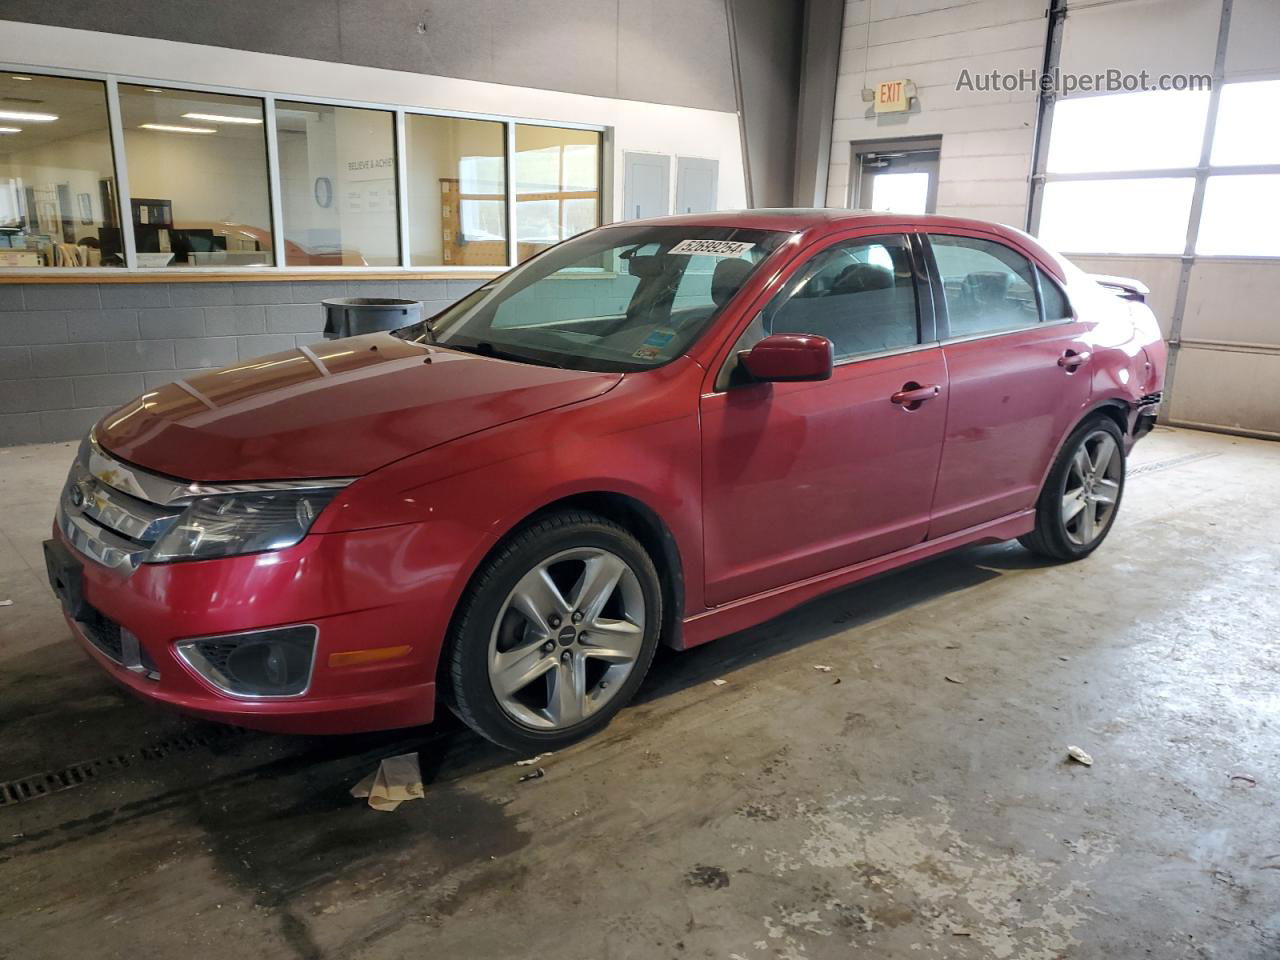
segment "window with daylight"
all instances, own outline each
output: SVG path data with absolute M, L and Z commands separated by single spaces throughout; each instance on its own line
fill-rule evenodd
M 1170 178 L 1052 181 L 1045 185 L 1039 236 L 1056 249 L 1065 252 L 1180 254 L 1184 250 L 1195 180 L 1191 177 Z
M 277 100 L 275 110 L 286 265 L 293 266 L 392 266 L 399 265 L 394 114 L 386 111 Z
M 0 269 L 17 268 L 124 266 L 115 174 L 109 130 L 106 89 L 104 82 L 24 74 L 0 76 Z
M 121 84 L 119 93 L 129 185 L 130 203 L 138 267 L 266 266 L 274 264 L 273 241 L 263 102 L 260 98 Z
M 1057 101 L 1054 107 L 1048 162 L 1048 173 L 1103 173 L 1152 169 L 1193 168 L 1199 161 L 1209 100 L 1208 91 L 1161 92 L 1125 94 L 1067 98 Z
M 508 263 L 506 210 L 505 133 L 501 122 L 435 116 L 409 115 L 405 117 L 411 264 L 422 265 L 479 266 Z
M 514 179 L 516 184 L 517 260 L 522 261 L 551 245 L 600 225 L 600 168 L 601 134 L 597 131 L 518 124 L 515 131 Z

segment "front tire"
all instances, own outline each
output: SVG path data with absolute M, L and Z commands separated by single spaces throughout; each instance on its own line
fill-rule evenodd
M 1019 542 L 1033 553 L 1056 561 L 1071 561 L 1085 558 L 1103 542 L 1114 522 L 1123 493 L 1126 470 L 1123 436 L 1115 423 L 1108 417 L 1099 415 L 1086 420 L 1069 436 L 1050 471 L 1036 508 L 1036 525 L 1032 532 L 1019 538 Z
M 653 658 L 662 622 L 662 592 L 653 562 L 639 542 L 624 527 L 600 516 L 580 511 L 561 511 L 542 518 L 513 535 L 483 565 L 463 597 L 444 652 L 451 688 L 451 708 L 467 725 L 494 743 L 524 755 L 561 748 L 602 729 L 639 688 Z

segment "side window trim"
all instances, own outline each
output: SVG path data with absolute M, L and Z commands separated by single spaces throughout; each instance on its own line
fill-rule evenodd
M 1036 293 L 1039 306 L 1040 320 L 1041 324 L 1074 321 L 1077 315 L 1070 298 L 1065 289 L 1043 270 L 1036 261 L 1032 261 L 1037 281 L 1037 288 Z M 1068 314 L 1064 317 L 1051 319 L 1046 315 L 1044 291 L 1046 283 L 1055 289 L 1065 306 Z
M 919 234 L 931 272 L 931 289 L 935 303 L 935 315 L 937 319 L 939 342 L 945 344 L 965 342 L 1024 333 L 1038 328 L 1046 323 L 1040 276 L 1044 272 L 1034 258 L 1011 246 L 994 236 L 948 233 L 941 231 L 923 231 Z M 937 265 L 932 241 L 934 236 L 980 240 L 1001 246 L 1025 260 L 1035 280 L 1034 292 L 1037 303 L 1037 324 L 1033 326 L 991 331 L 952 337 L 949 312 L 940 270 Z M 1074 320 L 1074 309 L 1063 291 L 1063 299 L 1072 310 L 1072 316 L 1069 320 Z M 1066 322 L 1068 320 L 1047 321 L 1051 324 Z
M 764 337 L 771 332 L 763 327 L 763 312 L 814 259 L 838 246 L 887 239 L 898 239 L 904 246 L 912 263 L 913 282 L 917 319 L 917 343 L 874 353 L 859 354 L 835 360 L 833 365 L 837 368 L 850 364 L 938 347 L 943 329 L 939 322 L 940 311 L 945 311 L 945 302 L 941 297 L 936 271 L 926 254 L 927 240 L 923 232 L 909 227 L 884 233 L 846 232 L 812 244 L 790 265 L 789 274 L 771 293 L 763 297 L 758 309 L 754 309 L 750 319 L 733 340 L 719 365 L 712 389 L 716 393 L 723 393 L 735 385 L 734 372 L 738 366 L 737 357 L 744 348 L 743 341 L 759 328 Z
M 916 319 L 917 343 L 866 354 L 854 354 L 836 359 L 835 366 L 888 354 L 916 349 L 931 342 L 925 337 L 932 326 L 932 295 L 922 285 L 923 275 L 912 231 L 903 231 L 839 237 L 815 250 L 798 265 L 789 277 L 758 313 L 761 317 L 774 301 L 788 293 L 792 283 L 804 273 L 814 261 L 828 253 L 841 247 L 882 243 L 886 241 L 897 242 L 905 252 L 912 269 L 912 288 Z M 766 336 L 774 332 L 769 324 L 765 329 Z M 930 294 L 926 308 L 926 291 Z

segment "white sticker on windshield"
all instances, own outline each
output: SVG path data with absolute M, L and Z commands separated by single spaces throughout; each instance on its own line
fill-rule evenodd
M 685 239 L 669 250 L 669 254 L 700 255 L 723 257 L 738 257 L 754 248 L 755 244 L 749 242 L 703 239 Z

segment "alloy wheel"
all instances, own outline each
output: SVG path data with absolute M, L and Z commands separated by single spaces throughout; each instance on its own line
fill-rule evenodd
M 1073 453 L 1067 472 L 1061 507 L 1061 517 L 1068 539 L 1077 546 L 1088 546 L 1106 531 L 1119 498 L 1124 467 L 1115 438 L 1107 430 L 1098 429 L 1086 435 Z
M 491 631 L 488 660 L 489 680 L 498 703 L 508 716 L 525 726 L 546 731 L 567 729 L 592 716 L 618 693 L 640 657 L 645 635 L 645 601 L 638 577 L 626 561 L 614 553 L 596 546 L 564 550 L 537 564 L 520 579 L 505 599 Z

